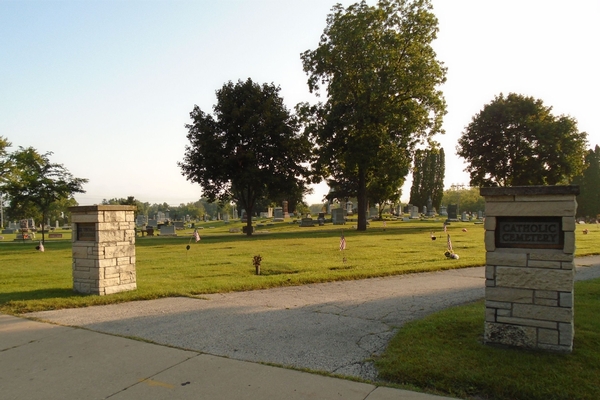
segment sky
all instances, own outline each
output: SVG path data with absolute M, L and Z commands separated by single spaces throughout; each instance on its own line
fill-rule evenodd
M 10 150 L 32 146 L 42 153 L 52 152 L 51 161 L 64 165 L 75 177 L 90 179 L 84 187 L 86 193 L 74 196 L 80 205 L 98 204 L 104 199 L 132 196 L 143 202 L 178 204 L 197 201 L 203 195 L 199 185 L 187 182 L 176 162 L 182 161 L 187 141 L 185 128 L 194 105 L 209 113 L 216 101 L 215 92 L 229 81 L 247 80 L 280 85 L 285 105 L 292 110 L 297 103 L 317 101 L 309 91 L 299 54 L 316 48 L 332 6 L 338 2 L 346 6 L 357 1 L 313 0 L 96 0 L 60 1 L 0 0 L 0 134 L 14 144 Z M 498 94 L 516 93 L 540 99 L 557 114 L 576 118 L 579 130 L 587 133 L 590 148 L 600 143 L 598 43 L 600 38 L 600 0 L 431 0 L 439 23 L 439 34 L 432 46 L 447 69 L 447 81 L 441 88 L 448 105 L 444 121 L 445 134 L 436 136 L 446 155 L 446 188 L 453 184 L 469 184 L 463 161 L 456 154 L 456 142 L 473 117 Z M 308 204 L 320 203 L 328 188 L 323 183 L 306 199 Z M 411 180 L 409 175 L 401 199 L 408 202 Z

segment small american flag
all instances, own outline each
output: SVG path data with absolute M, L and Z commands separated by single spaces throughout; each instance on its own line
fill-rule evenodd
M 342 232 L 342 234 L 340 240 L 340 245 L 339 247 L 340 251 L 345 250 L 346 248 L 346 241 L 344 236 Z
M 448 232 L 447 231 L 447 227 L 446 223 L 444 223 L 443 228 L 444 233 Z
M 450 240 L 450 235 L 447 235 L 447 245 L 448 251 L 452 252 L 453 251 L 452 247 L 451 238 Z
M 194 231 L 193 237 L 194 236 L 195 241 L 197 242 L 201 240 L 199 233 L 198 232 L 196 228 Z

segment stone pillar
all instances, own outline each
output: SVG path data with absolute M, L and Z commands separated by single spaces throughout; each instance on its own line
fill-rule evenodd
M 486 310 L 484 343 L 562 352 L 572 352 L 574 334 L 573 311 L 576 195 L 580 193 L 578 186 L 525 186 L 521 187 L 505 187 L 481 188 L 480 193 L 485 199 L 486 294 L 485 299 Z
M 115 205 L 99 205 L 95 206 L 81 206 L 68 208 L 72 216 L 72 253 L 73 289 L 77 292 L 89 294 L 104 295 L 136 289 L 135 225 L 134 216 L 135 206 Z

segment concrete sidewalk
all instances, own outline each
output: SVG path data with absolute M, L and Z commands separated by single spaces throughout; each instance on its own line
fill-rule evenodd
M 389 400 L 393 399 L 422 400 L 444 399 L 437 396 L 383 387 L 286 369 L 183 350 L 76 328 L 59 326 L 0 314 L 0 396 L 3 400 L 16 399 L 43 399 L 47 400 L 84 399 L 222 399 L 302 399 Z

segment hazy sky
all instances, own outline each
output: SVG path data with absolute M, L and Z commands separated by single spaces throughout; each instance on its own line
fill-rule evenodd
M 330 9 L 338 0 L 306 0 L 92 1 L 0 1 L 0 134 L 13 142 L 13 148 L 32 146 L 41 152 L 53 151 L 52 161 L 61 163 L 77 177 L 89 178 L 85 194 L 75 196 L 80 205 L 96 204 L 107 198 L 134 196 L 141 201 L 179 204 L 197 200 L 202 194 L 199 186 L 186 181 L 176 163 L 182 159 L 187 142 L 185 124 L 190 122 L 189 114 L 195 104 L 205 111 L 212 111 L 216 90 L 228 81 L 250 78 L 258 83 L 271 82 L 279 85 L 288 109 L 301 101 L 311 101 L 300 59 L 300 52 L 316 48 Z M 469 182 L 463 163 L 455 154 L 456 141 L 471 118 L 498 94 L 513 92 L 541 99 L 558 114 L 567 114 L 577 119 L 580 131 L 587 131 L 590 146 L 600 145 L 598 52 L 600 36 L 600 0 L 432 0 L 440 31 L 434 45 L 439 60 L 448 68 L 447 82 L 442 88 L 449 108 L 443 124 L 447 134 L 436 137 L 446 152 L 446 185 Z M 327 188 L 320 185 L 308 204 L 319 202 Z M 402 192 L 404 202 L 409 195 L 410 179 Z M 340 1 L 346 6 L 356 1 Z

